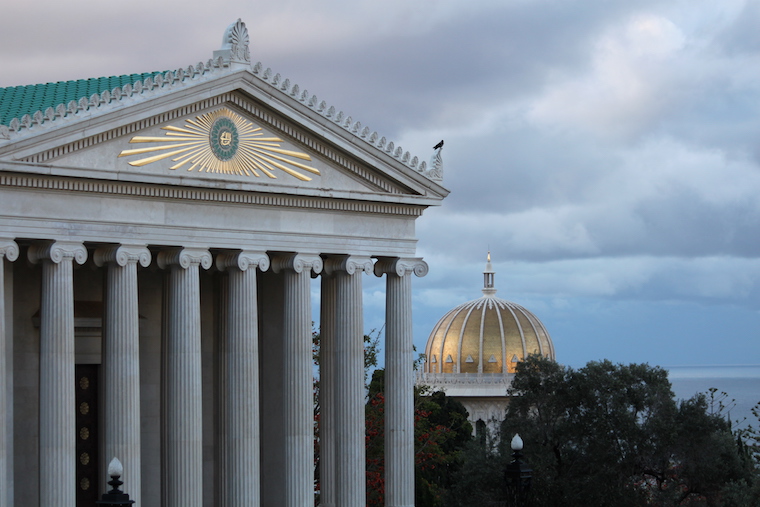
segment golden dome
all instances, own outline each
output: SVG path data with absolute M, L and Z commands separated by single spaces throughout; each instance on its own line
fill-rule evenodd
M 426 345 L 426 362 L 424 368 L 425 373 L 514 373 L 516 364 L 531 354 L 539 354 L 551 359 L 555 359 L 554 346 L 547 330 L 535 315 L 523 307 L 495 296 L 494 277 L 489 252 L 484 278 L 483 297 L 461 304 L 444 315 L 435 326 Z

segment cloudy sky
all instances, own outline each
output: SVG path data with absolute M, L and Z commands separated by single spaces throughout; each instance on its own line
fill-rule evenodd
M 540 317 L 553 337 L 559 361 L 576 367 L 594 359 L 667 365 L 760 364 L 760 0 L 490 0 L 280 1 L 276 2 L 184 0 L 121 2 L 31 0 L 4 5 L 0 19 L 0 87 L 177 68 L 209 59 L 227 25 L 240 16 L 250 31 L 252 57 L 426 160 L 436 142 L 444 138 L 444 185 L 452 191 L 442 207 L 428 210 L 418 222 L 419 252 L 431 264 L 428 277 L 415 280 L 415 342 L 420 350 L 437 319 L 458 303 L 479 297 L 486 251 L 492 250 L 499 296 L 524 305 Z M 365 301 L 368 329 L 381 323 L 382 284 L 367 278 Z

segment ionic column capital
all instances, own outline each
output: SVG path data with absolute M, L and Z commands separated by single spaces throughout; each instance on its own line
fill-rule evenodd
M 269 256 L 264 252 L 244 251 L 238 252 L 227 252 L 219 253 L 216 257 L 215 266 L 220 271 L 224 271 L 228 269 L 238 269 L 241 271 L 245 271 L 250 267 L 259 269 L 263 272 L 268 270 L 270 266 L 270 261 Z
M 347 255 L 331 255 L 324 258 L 324 274 L 331 275 L 337 272 L 344 272 L 350 275 L 354 275 L 357 271 L 369 274 L 373 271 L 373 263 L 370 257 Z
M 152 257 L 150 252 L 145 245 L 115 245 L 97 248 L 93 256 L 93 260 L 98 267 L 101 267 L 107 263 L 114 263 L 123 267 L 131 262 L 135 263 L 139 262 L 142 267 L 149 267 Z
M 19 249 L 17 244 L 13 239 L 0 238 L 0 260 L 4 257 L 13 263 L 18 257 L 19 253 Z
M 306 270 L 311 271 L 315 274 L 319 274 L 323 268 L 323 260 L 318 254 L 298 253 L 283 253 L 271 255 L 271 267 L 274 273 L 279 273 L 286 270 L 291 270 L 300 273 Z
M 407 258 L 385 257 L 378 257 L 374 267 L 374 272 L 376 276 L 380 277 L 384 274 L 394 274 L 400 277 L 413 273 L 419 277 L 424 277 L 428 272 L 429 268 L 427 263 L 421 258 Z
M 173 248 L 160 251 L 157 257 L 157 261 L 158 265 L 161 269 L 165 269 L 170 266 L 176 265 L 186 269 L 193 265 L 199 265 L 205 269 L 209 269 L 212 265 L 212 257 L 210 253 L 207 249 L 188 248 Z
M 81 265 L 86 261 L 88 256 L 87 251 L 83 244 L 78 242 L 54 241 L 44 241 L 31 245 L 28 251 L 28 257 L 29 261 L 35 264 L 47 259 L 57 265 L 65 259 L 74 260 Z

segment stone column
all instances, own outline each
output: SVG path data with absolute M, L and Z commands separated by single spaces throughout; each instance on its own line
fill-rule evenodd
M 412 307 L 411 272 L 421 277 L 427 275 L 428 265 L 420 259 L 379 258 L 375 265 L 375 273 L 378 277 L 386 273 L 386 313 L 385 394 L 385 503 L 386 507 L 414 507 L 414 465 L 413 348 Z
M 95 251 L 94 260 L 97 266 L 107 265 L 107 277 L 106 281 L 103 347 L 104 415 L 104 447 L 103 474 L 109 461 L 116 456 L 123 464 L 124 470 L 122 478 L 128 486 L 130 496 L 137 504 L 141 502 L 140 395 L 139 330 L 137 266 L 138 262 L 145 268 L 151 263 L 151 253 L 143 246 L 122 246 L 101 247 Z
M 217 384 L 214 400 L 215 422 L 215 490 L 215 507 L 226 507 L 228 495 L 226 489 L 227 466 L 229 453 L 225 443 L 228 442 L 227 419 L 227 401 L 228 384 L 227 351 L 229 292 L 229 276 L 223 271 L 216 279 L 215 321 L 216 325 L 216 349 L 215 376 Z M 220 258 L 217 256 L 217 264 Z
M 87 258 L 87 251 L 81 243 L 57 242 L 47 242 L 33 245 L 28 249 L 28 258 L 33 263 L 42 263 L 42 278 L 40 320 L 40 430 L 39 442 L 40 504 L 49 507 L 74 507 L 76 498 L 75 481 L 75 446 L 76 442 L 74 364 L 75 359 L 73 267 L 73 261 L 83 264 Z
M 335 507 L 349 507 L 366 504 L 364 390 L 364 342 L 362 294 L 362 273 L 372 273 L 372 259 L 350 256 L 334 256 L 325 260 L 325 271 L 336 278 L 335 310 L 334 385 L 334 414 L 335 448 Z
M 320 505 L 326 507 L 335 507 L 335 469 L 336 465 L 335 456 L 335 413 L 334 408 L 335 386 L 335 314 L 336 278 L 323 272 L 321 280 L 320 327 L 319 380 L 319 403 L 320 411 L 319 430 L 320 444 L 319 461 Z
M 166 462 L 162 465 L 166 468 L 164 490 L 167 507 L 201 507 L 203 502 L 202 487 L 202 390 L 199 265 L 208 270 L 212 262 L 210 252 L 202 249 L 173 249 L 160 252 L 156 261 L 162 269 L 170 269 L 168 297 L 168 319 L 166 333 L 166 369 L 164 373 L 165 393 L 165 456 Z
M 257 291 L 256 268 L 267 271 L 270 259 L 262 252 L 221 253 L 216 260 L 217 269 L 229 272 L 225 335 L 219 338 L 225 342 L 221 350 L 224 356 L 220 358 L 220 378 L 225 389 L 221 394 L 223 400 L 220 404 L 224 412 L 221 417 L 223 441 L 218 443 L 225 449 L 221 454 L 225 460 L 224 466 L 225 476 L 221 477 L 222 503 L 224 507 L 258 507 L 260 503 L 260 472 L 259 467 L 260 451 L 259 399 Z
M 8 373 L 7 366 L 9 358 L 6 353 L 7 344 L 5 314 L 6 310 L 5 301 L 5 288 L 4 259 L 14 261 L 18 258 L 19 250 L 17 245 L 13 240 L 5 239 L 0 239 L 0 507 L 9 507 L 13 504 L 10 495 L 10 486 L 12 482 L 12 471 L 9 465 L 11 451 L 8 440 L 11 436 L 8 420 L 13 413 L 12 400 L 8 397 L 6 377 Z
M 310 279 L 311 272 L 318 274 L 322 269 L 322 260 L 318 255 L 284 254 L 272 258 L 272 268 L 275 273 L 282 273 L 284 278 L 283 345 L 283 383 L 285 470 L 285 502 L 283 507 L 301 507 L 313 504 L 313 403 L 312 380 L 312 357 Z

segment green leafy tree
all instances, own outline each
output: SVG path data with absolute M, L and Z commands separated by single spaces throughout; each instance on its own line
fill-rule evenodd
M 450 486 L 452 478 L 461 462 L 461 451 L 471 439 L 472 428 L 467 419 L 467 412 L 461 404 L 441 392 L 436 392 L 425 395 L 416 389 L 415 394 L 415 503 L 416 507 L 434 507 L 443 506 L 445 493 Z M 365 415 L 367 423 L 366 443 L 367 465 L 367 506 L 382 506 L 384 501 L 384 370 L 379 369 L 374 371 L 369 387 L 369 395 Z
M 728 423 L 719 414 L 709 413 L 707 400 L 704 394 L 676 405 L 666 370 L 641 364 L 621 365 L 605 361 L 589 363 L 577 371 L 540 357 L 531 357 L 519 364 L 510 390 L 511 400 L 502 429 L 502 436 L 520 433 L 525 442 L 525 456 L 534 471 L 532 494 L 534 505 L 634 506 L 645 505 L 721 505 L 727 486 L 752 481 L 752 475 Z M 508 441 L 500 443 L 501 467 L 509 460 Z
M 722 491 L 722 497 L 725 507 L 756 507 L 760 505 L 760 402 L 751 409 L 753 422 L 741 427 L 737 432 L 737 443 L 743 463 L 749 470 L 749 479 L 744 479 L 737 481 L 733 481 L 724 487 Z M 710 395 L 715 394 L 712 389 Z M 740 421 L 743 423 L 748 421 Z
M 461 403 L 439 391 L 428 394 L 416 389 L 415 398 L 415 486 L 417 507 L 432 507 L 442 505 L 447 490 L 451 488 L 454 476 L 462 463 L 462 452 L 472 439 L 472 427 L 467 419 L 468 413 Z
M 320 476 L 319 472 L 320 456 L 320 440 L 319 433 L 321 412 L 319 392 L 320 386 L 319 370 L 320 360 L 320 332 L 313 327 L 312 334 L 312 355 L 314 367 L 313 380 L 313 400 L 314 412 L 313 416 L 314 424 L 314 475 L 316 484 L 319 485 Z M 365 385 L 366 387 L 369 372 L 378 367 L 378 358 L 380 350 L 380 339 L 381 331 L 373 330 L 363 336 L 364 344 L 364 363 Z M 314 504 L 319 505 L 318 494 Z
M 509 453 L 501 451 L 496 442 L 489 438 L 484 439 L 474 439 L 468 442 L 460 454 L 461 463 L 458 469 L 454 472 L 449 489 L 445 495 L 446 500 L 444 505 L 448 507 L 459 507 L 505 505 L 504 472 L 509 459 Z

